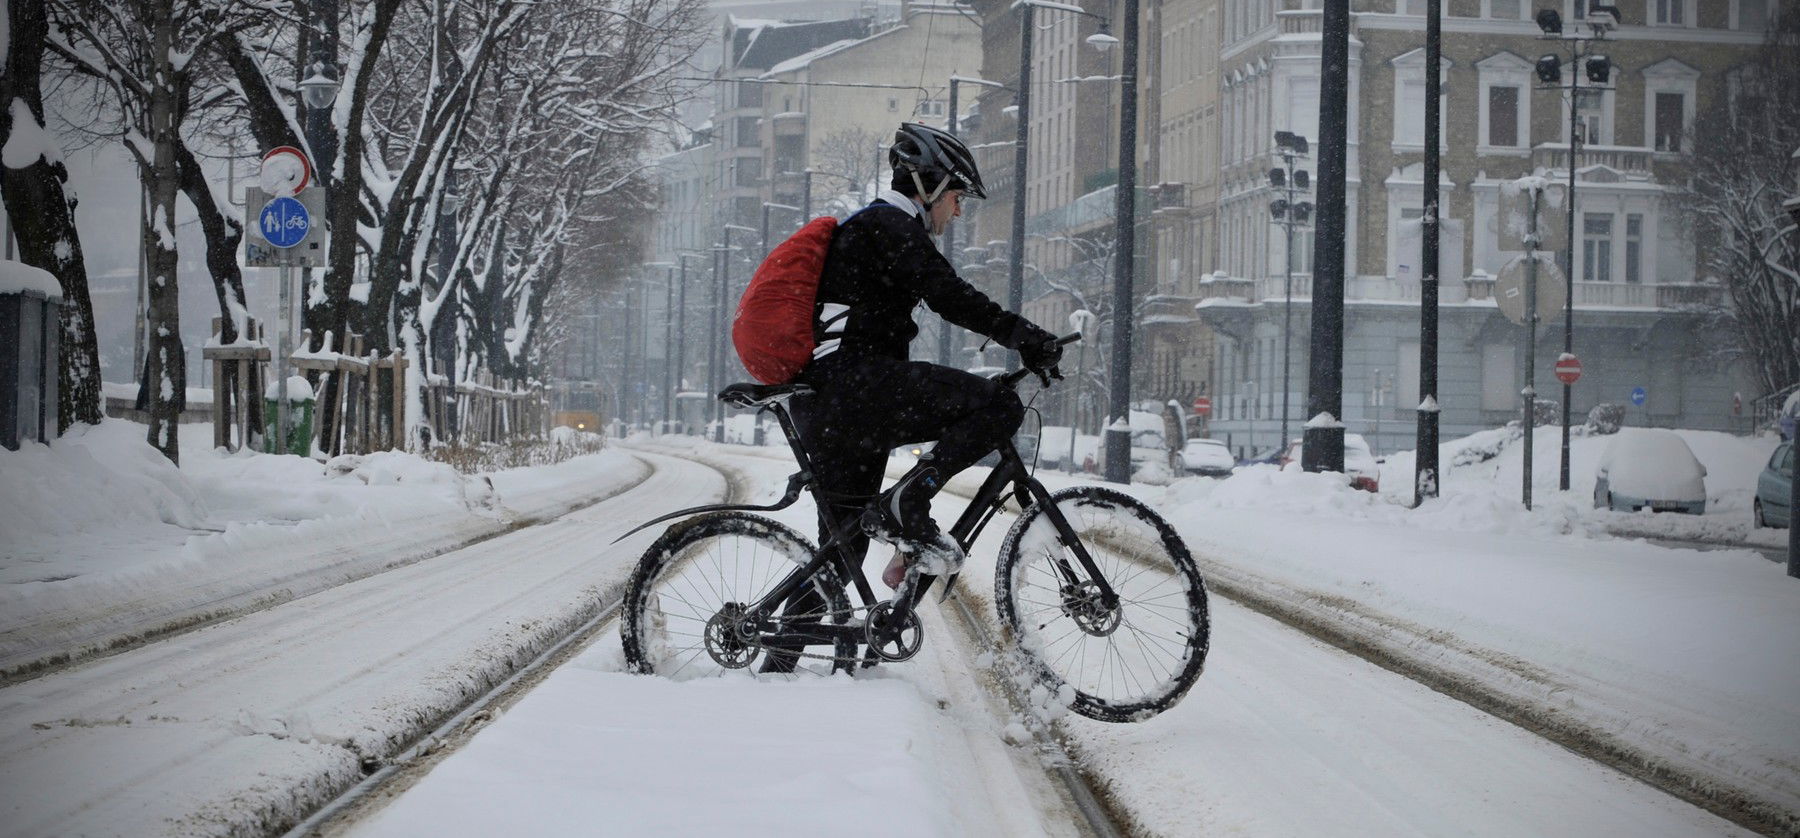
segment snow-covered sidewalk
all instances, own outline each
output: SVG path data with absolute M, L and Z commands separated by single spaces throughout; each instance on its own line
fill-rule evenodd
M 142 425 L 112 418 L 97 426 L 76 428 L 52 445 L 27 445 L 17 452 L 0 451 L 0 674 L 8 676 L 300 596 L 557 515 L 623 490 L 643 478 L 648 469 L 625 453 L 609 450 L 547 466 L 470 477 L 412 455 L 386 452 L 319 463 L 308 458 L 210 450 L 210 425 L 181 425 L 183 465 L 178 469 L 145 443 Z

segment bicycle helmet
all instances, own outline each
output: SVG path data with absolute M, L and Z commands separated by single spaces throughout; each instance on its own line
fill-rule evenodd
M 920 201 L 929 207 L 948 189 L 958 188 L 977 198 L 987 198 L 972 153 L 959 139 L 942 130 L 921 124 L 908 122 L 901 125 L 889 150 L 888 158 L 896 179 L 910 178 Z M 926 186 L 927 182 L 933 184 L 929 190 Z

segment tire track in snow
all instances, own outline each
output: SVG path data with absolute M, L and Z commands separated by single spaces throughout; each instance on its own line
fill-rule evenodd
M 97 661 L 0 690 L 0 811 L 9 812 L 9 834 L 235 834 L 279 831 L 341 793 L 589 621 L 620 593 L 642 545 L 639 537 L 614 548 L 611 538 L 676 499 L 710 503 L 726 491 L 721 479 L 700 480 L 701 470 L 691 464 L 663 460 L 639 489 L 540 526 L 528 528 Z

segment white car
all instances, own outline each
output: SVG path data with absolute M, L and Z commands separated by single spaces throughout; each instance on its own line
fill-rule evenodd
M 1344 467 L 1351 480 L 1352 487 L 1364 491 L 1379 492 L 1380 468 L 1366 439 L 1356 433 L 1346 433 L 1344 437 Z M 1287 450 L 1279 460 L 1283 469 L 1289 468 L 1300 469 L 1302 460 L 1302 440 L 1296 439 L 1291 441 Z
M 1704 515 L 1706 504 L 1705 469 L 1682 438 L 1668 429 L 1621 429 L 1608 444 L 1598 464 L 1594 494 L 1594 507 L 1630 512 L 1646 508 L 1654 512 L 1670 511 Z
M 1178 467 L 1195 474 L 1206 476 L 1230 476 L 1235 465 L 1235 459 L 1228 447 L 1221 441 L 1214 439 L 1190 438 L 1176 456 Z

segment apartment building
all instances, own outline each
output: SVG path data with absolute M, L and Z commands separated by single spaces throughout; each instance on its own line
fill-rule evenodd
M 1613 64 L 1610 88 L 1583 94 L 1572 121 L 1565 91 L 1540 90 L 1533 63 L 1567 45 L 1543 40 L 1526 0 L 1449 0 L 1444 5 L 1440 151 L 1442 224 L 1439 361 L 1443 433 L 1449 436 L 1503 423 L 1519 414 L 1524 371 L 1524 331 L 1501 316 L 1492 298 L 1495 275 L 1519 252 L 1502 249 L 1496 220 L 1504 184 L 1535 171 L 1563 183 L 1569 178 L 1571 133 L 1582 137 L 1577 159 L 1574 348 L 1587 369 L 1570 400 L 1578 416 L 1601 402 L 1627 403 L 1637 387 L 1649 395 L 1628 422 L 1730 428 L 1734 393 L 1754 391 L 1744 373 L 1705 352 L 1701 308 L 1720 302 L 1720 287 L 1696 273 L 1695 241 L 1677 206 L 1685 181 L 1681 153 L 1691 138 L 1693 115 L 1714 97 L 1728 96 L 1733 69 L 1761 44 L 1774 4 L 1757 0 L 1624 0 L 1622 25 L 1598 48 Z M 1317 141 L 1319 13 L 1316 0 L 1224 0 L 1220 44 L 1220 121 L 1216 267 L 1199 278 L 1197 312 L 1214 334 L 1207 386 L 1215 403 L 1212 430 L 1246 451 L 1277 445 L 1285 341 L 1292 371 L 1287 390 L 1292 435 L 1305 416 L 1310 320 L 1310 233 L 1295 236 L 1293 325 L 1284 342 L 1286 241 L 1269 214 L 1274 131 L 1288 130 Z M 1385 451 L 1410 446 L 1418 389 L 1419 218 L 1422 213 L 1424 0 L 1361 0 L 1353 3 L 1347 201 L 1344 422 Z M 1561 398 L 1548 364 L 1563 347 L 1560 318 L 1539 328 L 1535 385 L 1542 398 Z M 1551 0 L 1571 23 L 1586 14 L 1580 0 Z

